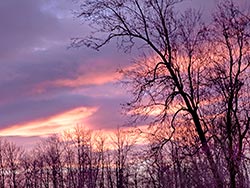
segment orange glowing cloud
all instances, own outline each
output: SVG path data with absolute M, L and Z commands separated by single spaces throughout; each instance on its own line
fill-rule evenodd
M 102 75 L 98 74 L 98 76 L 96 75 L 92 75 L 88 76 L 84 75 L 80 76 L 75 79 L 64 79 L 53 81 L 51 84 L 58 87 L 58 86 L 63 87 L 77 87 L 85 85 L 101 85 L 106 83 L 115 81 L 118 77 L 118 74 L 116 73 L 112 73 L 114 74 L 106 74 Z
M 95 107 L 90 108 L 86 107 L 80 107 L 62 113 L 57 115 L 52 116 L 44 119 L 41 119 L 30 122 L 27 123 L 14 125 L 8 128 L 4 129 L 0 131 L 1 136 L 13 136 L 11 135 L 20 136 L 44 136 L 62 132 L 62 131 L 70 129 L 76 125 L 78 124 L 82 124 L 84 123 L 84 119 L 90 116 L 97 111 L 97 108 Z M 86 125 L 84 126 L 88 126 L 90 125 Z
M 79 75 L 78 77 L 72 78 L 68 78 L 58 79 L 50 81 L 46 81 L 36 85 L 32 90 L 32 93 L 35 94 L 39 94 L 45 92 L 47 88 L 58 88 L 63 87 L 72 88 L 76 88 L 87 85 L 102 85 L 107 83 L 114 82 L 121 78 L 121 74 L 120 74 L 117 72 L 113 72 L 111 73 L 102 73 L 104 74 L 96 73 L 91 73 Z

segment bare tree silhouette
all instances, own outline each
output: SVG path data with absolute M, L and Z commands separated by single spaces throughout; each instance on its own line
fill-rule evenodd
M 246 92 L 249 88 L 249 38 L 249 14 L 243 11 L 231 1 L 225 1 L 218 5 L 218 9 L 214 16 L 214 20 L 208 26 L 201 22 L 201 15 L 193 10 L 188 10 L 182 14 L 178 14 L 176 10 L 181 0 L 150 0 L 146 1 L 134 0 L 120 1 L 116 0 L 108 1 L 97 1 L 89 0 L 82 2 L 79 17 L 90 22 L 95 33 L 88 38 L 74 38 L 71 46 L 78 47 L 85 45 L 98 50 L 112 40 L 117 39 L 118 47 L 126 51 L 133 49 L 138 43 L 145 57 L 144 61 L 139 59 L 136 65 L 124 72 L 127 80 L 131 85 L 131 91 L 134 96 L 133 100 L 127 104 L 128 110 L 135 115 L 136 119 L 145 118 L 154 118 L 153 123 L 169 125 L 169 135 L 159 144 L 163 145 L 173 139 L 177 129 L 181 127 L 195 130 L 195 136 L 190 138 L 197 149 L 201 148 L 204 153 L 209 164 L 209 169 L 214 177 L 212 181 L 215 187 L 223 187 L 228 186 L 233 187 L 240 186 L 241 179 L 237 180 L 236 176 L 240 177 L 238 167 L 244 154 L 242 147 L 249 133 L 249 96 Z M 223 151 L 227 164 L 227 169 L 223 169 L 229 176 L 230 181 L 224 175 L 218 165 L 216 153 Z M 221 143 L 221 148 L 213 149 L 215 141 Z M 156 116 L 151 115 L 157 112 Z

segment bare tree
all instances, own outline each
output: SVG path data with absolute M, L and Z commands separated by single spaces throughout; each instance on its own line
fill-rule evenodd
M 131 159 L 130 156 L 132 149 L 136 142 L 136 137 L 133 136 L 133 132 L 132 132 L 128 130 L 123 130 L 119 128 L 118 128 L 116 132 L 114 137 L 112 137 L 114 149 L 113 148 L 114 156 L 115 175 L 116 181 L 116 187 L 123 188 L 128 187 L 129 183 L 129 174 L 130 176 L 129 169 L 129 163 Z
M 101 132 L 97 132 L 99 133 L 95 135 L 95 139 L 94 144 L 95 148 L 95 152 L 98 156 L 98 163 L 95 168 L 98 168 L 97 187 L 98 187 L 102 188 L 107 187 L 107 172 L 106 174 L 107 166 L 106 151 L 108 150 L 107 147 L 106 145 L 105 147 L 106 139 Z
M 76 156 L 77 180 L 77 187 L 82 187 L 86 186 L 91 187 L 92 185 L 92 179 L 91 181 L 92 176 L 91 174 L 93 169 L 92 168 L 91 154 L 92 150 L 91 141 L 92 137 L 91 135 L 91 131 L 82 126 L 76 126 L 74 130 L 71 134 L 70 138 L 75 149 Z
M 78 38 L 73 39 L 72 45 L 76 47 L 87 45 L 98 50 L 113 39 L 117 39 L 118 46 L 126 51 L 130 50 L 137 44 L 141 45 L 139 49 L 143 50 L 146 60 L 137 60 L 137 64 L 125 72 L 130 83 L 132 82 L 132 91 L 134 98 L 128 105 L 128 109 L 137 117 L 154 117 L 154 123 L 167 123 L 169 127 L 169 136 L 162 140 L 162 144 L 168 142 L 173 136 L 178 126 L 194 128 L 196 134 L 192 139 L 198 148 L 202 149 L 210 166 L 214 181 L 214 187 L 224 187 L 228 181 L 220 174 L 212 144 L 216 140 L 222 143 L 226 141 L 227 145 L 221 147 L 226 156 L 230 178 L 228 184 L 232 187 L 236 186 L 236 177 L 239 172 L 237 168 L 241 160 L 243 143 L 249 133 L 249 96 L 246 92 L 249 88 L 249 49 L 248 45 L 249 27 L 249 15 L 244 13 L 230 1 L 225 1 L 219 8 L 212 23 L 213 29 L 202 23 L 200 14 L 191 9 L 181 14 L 177 14 L 176 9 L 181 0 L 155 0 L 99 1 L 87 0 L 82 3 L 79 17 L 90 22 L 95 31 L 93 35 L 86 39 Z M 214 134 L 215 129 L 219 134 Z
M 218 112 L 212 115 L 221 116 L 218 118 L 214 117 L 214 119 L 220 121 L 220 128 L 217 129 L 221 131 L 216 139 L 220 140 L 222 149 L 224 152 L 227 163 L 230 180 L 230 187 L 244 187 L 241 173 L 238 168 L 241 164 L 242 160 L 245 156 L 243 146 L 249 134 L 250 114 L 250 107 L 249 103 L 250 99 L 248 92 L 250 83 L 249 74 L 250 58 L 249 60 L 250 50 L 249 40 L 250 38 L 250 15 L 248 12 L 240 11 L 239 7 L 234 4 L 230 1 L 226 1 L 218 6 L 218 10 L 214 17 L 212 42 L 215 47 L 211 56 L 211 60 L 213 61 L 213 65 L 210 70 L 214 72 L 210 77 L 210 83 L 211 93 L 222 102 L 216 102 L 216 107 L 220 109 Z
M 0 170 L 1 168 L 0 172 L 1 176 L 0 174 L 0 187 L 3 188 L 5 187 L 6 175 L 6 161 L 5 152 L 5 148 L 7 144 L 7 141 L 6 140 L 1 138 L 0 141 Z
M 76 155 L 76 151 L 74 143 L 72 139 L 72 133 L 69 131 L 65 131 L 63 135 L 63 143 L 65 152 L 64 153 L 64 157 L 65 167 L 67 170 L 65 176 L 65 181 L 66 187 L 77 188 L 77 169 L 75 168 L 76 162 L 77 164 Z
M 31 150 L 30 152 L 25 152 L 20 161 L 20 164 L 19 173 L 21 173 L 23 177 L 23 182 L 22 184 L 24 188 L 38 188 L 42 186 L 40 186 L 39 171 L 41 170 L 39 164 L 39 159 L 36 155 L 35 150 Z
M 5 150 L 6 164 L 5 168 L 8 173 L 9 178 L 8 179 L 8 183 L 10 187 L 14 188 L 18 188 L 18 185 L 21 185 L 21 177 L 20 179 L 21 174 L 18 174 L 18 170 L 20 169 L 20 161 L 22 156 L 24 152 L 22 148 L 18 146 L 11 142 L 7 142 L 5 148 L 6 146 Z
M 58 135 L 52 135 L 42 142 L 43 152 L 43 156 L 42 160 L 44 160 L 46 164 L 47 168 L 47 173 L 49 173 L 49 177 L 51 180 L 51 181 L 53 188 L 62 188 L 64 187 L 63 168 L 64 167 L 63 160 L 63 146 L 61 141 Z

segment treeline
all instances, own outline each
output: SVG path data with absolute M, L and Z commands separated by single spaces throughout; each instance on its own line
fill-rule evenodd
M 59 135 L 53 135 L 42 140 L 31 150 L 26 151 L 22 148 L 4 139 L 0 140 L 0 187 L 21 188 L 105 188 L 167 188 L 214 187 L 214 179 L 204 153 L 197 147 L 191 146 L 187 140 L 192 134 L 180 136 L 178 140 L 170 140 L 165 144 L 161 146 L 163 136 L 162 130 L 156 129 L 147 133 L 136 130 L 118 130 L 112 135 L 108 136 L 101 132 L 97 133 L 92 131 L 87 130 L 81 127 L 77 127 L 73 131 Z M 250 159 L 243 155 L 242 163 L 238 167 L 240 172 L 237 177 L 237 183 L 241 188 L 250 186 Z M 230 185 L 228 172 L 222 153 L 222 147 L 217 147 L 215 142 L 213 148 L 214 157 L 219 168 L 226 187 Z M 249 157 L 249 149 L 247 152 Z

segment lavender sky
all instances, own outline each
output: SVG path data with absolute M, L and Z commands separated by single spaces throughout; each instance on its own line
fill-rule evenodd
M 116 45 L 111 43 L 99 52 L 83 47 L 79 49 L 68 49 L 71 37 L 86 36 L 89 32 L 89 27 L 72 13 L 80 7 L 76 0 L 2 0 L 0 3 L 0 21 L 1 25 L 0 32 L 0 86 L 1 90 L 0 95 L 0 135 L 5 136 L 23 145 L 31 144 L 38 140 L 41 136 L 60 132 L 75 126 L 78 124 L 82 124 L 92 129 L 111 129 L 120 126 L 124 123 L 125 119 L 121 114 L 121 108 L 120 104 L 128 101 L 128 93 L 117 83 L 120 76 L 115 70 L 129 66 L 131 58 L 130 54 L 124 54 L 116 49 Z M 214 8 L 214 1 L 200 0 L 191 0 L 182 5 L 184 7 L 189 6 L 199 8 L 207 17 L 209 10 Z

